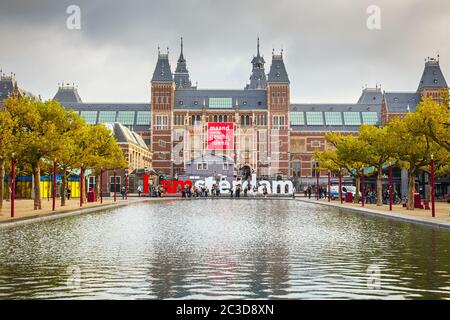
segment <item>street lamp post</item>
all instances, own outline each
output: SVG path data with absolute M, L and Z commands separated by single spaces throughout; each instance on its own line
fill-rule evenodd
M 329 170 L 328 172 L 328 202 L 332 201 L 331 200 L 331 175 Z
M 56 207 L 56 180 L 57 166 L 56 159 L 53 164 L 53 188 L 52 201 L 52 211 L 55 211 Z
M 364 185 L 364 166 L 361 170 L 361 202 L 363 208 L 364 206 L 365 202 L 365 198 L 364 194 L 365 196 Z
M 11 218 L 14 218 L 15 208 L 15 167 L 16 159 L 15 161 L 15 156 L 16 155 L 12 154 L 11 165 Z
M 431 156 L 431 172 L 430 183 L 431 201 L 431 206 L 432 216 L 434 219 L 435 215 L 435 192 L 434 188 L 435 172 L 435 163 L 433 153 Z
M 342 190 L 342 173 L 340 168 L 339 171 L 339 196 L 341 204 L 343 203 Z
M 84 164 L 81 164 L 80 173 L 80 207 L 84 206 L 83 205 L 83 197 L 84 179 Z
M 389 170 L 388 168 L 389 176 L 389 210 L 392 211 L 393 193 L 392 176 L 392 165 L 393 164 L 389 163 Z

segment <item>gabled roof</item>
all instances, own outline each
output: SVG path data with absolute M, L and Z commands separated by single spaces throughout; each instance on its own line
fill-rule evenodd
M 1 76 L 0 83 L 0 103 L 1 105 L 2 101 L 8 98 L 10 94 L 12 94 L 14 91 L 14 83 L 12 77 L 9 77 Z
M 39 98 L 30 92 L 19 87 L 16 80 L 14 74 L 13 76 L 12 72 L 10 76 L 3 74 L 0 69 L 0 108 L 3 108 L 3 101 L 9 97 L 10 95 L 15 94 L 19 96 L 20 97 L 28 97 L 34 99 Z
M 53 99 L 53 100 L 57 100 L 62 103 L 82 103 L 81 97 L 79 95 L 76 87 L 74 86 L 67 86 L 61 85 L 63 86 L 59 86 L 58 90 Z
M 272 62 L 268 76 L 268 82 L 275 83 L 290 83 L 283 59 L 283 55 L 282 54 L 278 55 L 273 54 L 272 57 Z
M 172 82 L 173 80 L 168 54 L 169 53 L 165 54 L 158 53 L 158 60 L 153 74 L 152 81 L 161 82 Z
M 141 136 L 119 123 L 117 122 L 113 123 L 103 124 L 106 126 L 113 132 L 114 136 L 119 144 L 122 143 L 130 143 L 138 146 L 144 149 L 149 150 L 147 146 L 143 140 Z
M 420 103 L 420 94 L 416 92 L 385 92 L 385 99 L 388 112 L 395 113 L 402 113 L 413 112 L 416 110 L 416 106 Z
M 420 91 L 427 88 L 431 89 L 436 88 L 448 88 L 448 86 L 439 64 L 439 60 L 434 59 L 430 57 L 425 63 L 425 67 L 417 91 Z
M 360 97 L 357 103 L 375 104 L 379 104 L 381 105 L 383 97 L 383 94 L 380 88 L 376 87 L 378 88 L 364 88 Z

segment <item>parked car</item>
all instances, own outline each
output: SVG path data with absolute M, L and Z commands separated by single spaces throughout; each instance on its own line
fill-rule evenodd
M 347 185 L 346 186 L 342 186 L 342 195 L 343 199 L 344 199 L 347 192 L 353 193 L 352 194 L 354 197 L 356 192 L 356 188 L 355 186 Z M 332 200 L 339 199 L 339 186 L 337 185 L 333 186 L 331 186 L 330 193 L 331 198 Z

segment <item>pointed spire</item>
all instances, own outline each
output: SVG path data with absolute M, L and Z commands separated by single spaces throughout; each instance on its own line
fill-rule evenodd
M 184 57 L 184 50 L 183 37 L 180 37 L 180 54 L 179 58 L 177 62 L 177 66 L 174 74 L 174 78 L 175 84 L 177 89 L 191 89 L 192 85 L 189 77 L 189 73 L 187 67 L 186 60 Z
M 258 35 L 257 40 L 257 55 L 259 58 L 260 54 L 260 40 Z
M 180 63 L 184 62 L 186 61 L 184 57 L 183 48 L 183 37 L 181 37 L 180 40 L 181 44 L 180 55 L 178 61 Z
M 181 37 L 181 55 L 183 55 L 183 37 Z
M 266 76 L 264 67 L 265 63 L 265 62 L 264 58 L 260 55 L 260 40 L 258 35 L 257 40 L 257 55 L 253 57 L 252 62 L 251 60 L 252 66 L 252 73 L 250 77 L 250 83 L 246 85 L 245 89 L 264 89 L 266 86 Z

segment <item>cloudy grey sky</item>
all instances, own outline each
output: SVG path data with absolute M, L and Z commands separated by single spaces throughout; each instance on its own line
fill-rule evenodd
M 179 37 L 183 35 L 185 42 L 185 54 L 193 83 L 198 82 L 199 88 L 218 88 L 231 89 L 244 87 L 251 71 L 250 61 L 256 50 L 256 36 L 261 37 L 261 50 L 266 59 L 266 73 L 270 66 L 272 48 L 284 50 L 285 63 L 290 77 L 292 102 L 355 102 L 363 85 L 375 86 L 378 82 L 386 90 L 416 90 L 422 71 L 425 57 L 440 54 L 443 73 L 450 81 L 450 0 L 444 0 L 276 0 L 131 0 L 125 1 L 87 0 L 28 0 L 0 0 L 0 65 L 5 72 L 15 72 L 20 86 L 47 99 L 52 98 L 57 89 L 57 83 L 63 81 L 78 84 L 81 97 L 85 102 L 147 102 L 150 98 L 150 81 L 157 57 L 157 46 L 170 47 L 170 58 L 173 71 L 179 52 Z M 81 8 L 81 30 L 66 29 L 67 7 L 73 3 Z M 369 30 L 365 23 L 369 16 L 365 11 L 370 4 L 381 8 L 381 30 Z

